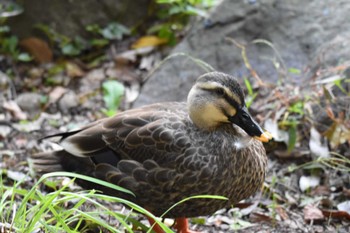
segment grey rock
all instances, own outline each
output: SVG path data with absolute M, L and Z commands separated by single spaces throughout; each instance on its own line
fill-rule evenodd
M 116 21 L 130 27 L 138 23 L 147 16 L 147 10 L 151 0 L 140 0 L 136 1 L 122 0 L 117 1 L 113 0 L 102 0 L 98 1 L 94 0 L 75 1 L 69 0 L 33 0 L 29 1 L 21 1 L 24 9 L 23 13 L 17 16 L 8 19 L 8 23 L 10 26 L 13 33 L 22 37 L 28 37 L 38 33 L 34 26 L 38 24 L 43 24 L 56 31 L 72 38 L 78 35 L 81 36 L 88 35 L 85 29 L 86 25 L 97 24 L 103 27 L 112 21 Z
M 314 71 L 321 67 L 320 62 L 326 53 L 324 67 L 328 64 L 335 64 L 350 58 L 350 50 L 348 36 L 350 25 L 347 14 L 350 10 L 350 2 L 346 0 L 332 1 L 318 1 L 314 0 L 308 1 L 299 0 L 285 1 L 271 0 L 249 1 L 241 0 L 237 1 L 225 0 L 212 11 L 209 18 L 197 21 L 182 42 L 173 50 L 172 54 L 183 52 L 210 64 L 215 69 L 236 76 L 240 79 L 251 76 L 244 63 L 241 53 L 241 49 L 232 43 L 229 38 L 233 39 L 241 44 L 245 45 L 247 56 L 251 65 L 263 81 L 273 83 L 282 78 L 286 79 L 298 85 L 303 85 L 314 75 Z M 206 71 L 186 58 L 182 57 L 176 57 L 166 62 L 159 68 L 145 84 L 139 97 L 133 107 L 161 101 L 180 101 L 185 100 L 190 87 L 198 76 Z M 294 68 L 302 71 L 307 70 L 299 75 L 288 73 L 288 68 Z M 252 41 L 262 39 L 259 43 Z M 272 48 L 266 41 L 271 42 Z
M 70 110 L 75 108 L 78 107 L 79 103 L 79 101 L 77 96 L 73 91 L 69 91 L 65 93 L 62 98 L 58 101 L 58 105 L 59 109 L 62 113 L 68 113 Z
M 36 93 L 23 93 L 19 95 L 18 96 L 16 100 L 17 105 L 24 111 L 29 113 L 31 115 L 39 113 L 41 110 L 42 103 L 43 99 L 43 95 Z

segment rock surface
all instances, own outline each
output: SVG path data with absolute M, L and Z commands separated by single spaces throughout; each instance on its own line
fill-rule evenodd
M 29 92 L 27 93 L 23 93 L 18 96 L 16 100 L 16 101 L 18 105 L 23 111 L 27 112 L 32 115 L 34 115 L 40 112 L 41 110 L 41 106 L 43 103 L 43 98 L 45 97 L 40 94 L 36 93 Z
M 214 69 L 235 75 L 240 79 L 250 76 L 249 71 L 244 64 L 240 48 L 233 43 L 232 39 L 245 46 L 248 59 L 253 68 L 264 82 L 275 82 L 280 78 L 288 78 L 296 84 L 303 84 L 314 75 L 316 70 L 329 66 L 334 66 L 350 58 L 349 33 L 350 23 L 348 15 L 350 10 L 350 2 L 346 0 L 332 1 L 318 1 L 314 0 L 308 1 L 299 0 L 285 1 L 271 0 L 249 1 L 243 0 L 237 1 L 225 0 L 216 8 L 211 13 L 209 18 L 196 22 L 184 40 L 173 50 L 172 54 L 184 52 L 211 65 Z M 145 84 L 139 97 L 133 107 L 161 101 L 178 101 L 185 100 L 188 92 L 196 78 L 206 71 L 197 65 L 188 58 L 176 56 L 163 64 Z M 287 71 L 291 68 L 301 71 L 301 74 L 294 74 Z
M 102 0 L 98 1 L 94 0 L 75 1 L 67 0 L 35 0 L 30 1 L 23 1 L 23 13 L 17 16 L 7 19 L 13 33 L 22 37 L 34 36 L 36 23 L 37 24 L 43 24 L 56 31 L 73 39 L 76 35 L 83 36 L 86 34 L 85 26 L 93 24 L 97 24 L 103 27 L 114 20 L 127 26 L 133 26 L 138 23 L 146 17 L 148 12 L 146 10 L 151 2 L 150 0 L 140 0 L 136 1 L 122 0 L 117 1 L 113 0 Z

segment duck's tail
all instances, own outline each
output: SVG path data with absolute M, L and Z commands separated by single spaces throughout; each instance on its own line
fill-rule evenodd
M 44 152 L 32 154 L 29 159 L 29 164 L 32 169 L 36 174 L 41 175 L 47 173 L 61 171 L 75 172 L 77 173 L 86 174 L 94 166 L 89 158 L 85 158 L 77 157 L 71 154 L 64 150 L 57 150 L 59 151 Z

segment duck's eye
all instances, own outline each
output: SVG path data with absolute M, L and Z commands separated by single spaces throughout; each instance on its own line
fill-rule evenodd
M 250 116 L 245 112 L 243 112 L 241 116 L 242 116 L 242 118 L 246 120 L 250 118 Z
M 215 90 L 216 94 L 220 96 L 223 96 L 225 93 L 223 89 L 219 88 Z

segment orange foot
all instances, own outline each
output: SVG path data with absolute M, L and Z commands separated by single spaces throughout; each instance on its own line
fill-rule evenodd
M 189 230 L 189 226 L 188 221 L 186 218 L 176 218 L 174 227 L 177 231 L 177 233 L 200 233 L 200 232 Z
M 177 233 L 200 233 L 202 232 L 193 231 L 188 228 L 189 227 L 188 220 L 185 218 L 176 218 L 174 228 L 176 229 Z M 149 221 L 151 226 L 153 226 L 152 229 L 154 232 L 159 233 L 164 233 L 163 229 L 151 218 L 147 217 Z
M 155 220 L 149 217 L 147 217 L 149 222 L 152 227 L 153 225 L 152 230 L 156 233 L 164 233 L 164 230 L 154 221 Z

